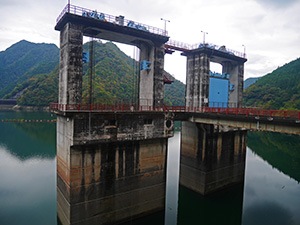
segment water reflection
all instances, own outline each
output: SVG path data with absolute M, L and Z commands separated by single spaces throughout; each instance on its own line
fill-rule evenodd
M 247 225 L 252 224 L 300 224 L 300 186 L 298 182 L 285 175 L 277 169 L 273 168 L 270 164 L 266 163 L 262 158 L 257 155 L 248 148 L 247 157 L 244 197 L 245 199 L 243 207 L 243 224 Z
M 248 144 L 246 162 L 245 186 L 239 185 L 210 196 L 204 198 L 182 187 L 178 188 L 179 149 L 180 143 L 180 133 L 176 133 L 174 137 L 169 140 L 169 153 L 166 202 L 165 213 L 161 212 L 138 220 L 131 221 L 127 224 L 134 225 L 138 224 L 149 225 L 156 224 L 160 225 L 167 224 L 187 225 L 196 224 L 237 224 L 249 225 L 266 224 L 295 225 L 300 224 L 300 187 L 299 183 L 300 177 L 300 153 L 299 136 L 267 133 L 248 133 Z M 56 196 L 56 145 L 55 138 L 44 138 L 48 133 L 55 137 L 55 126 L 41 127 L 42 123 L 28 128 L 11 123 L 0 123 L 0 224 L 11 225 L 22 225 L 26 224 L 35 225 L 50 225 L 61 224 L 57 221 Z M 32 118 L 37 116 L 29 114 L 8 114 L 4 116 L 0 113 L 1 118 Z M 43 114 L 38 117 L 43 119 Z
M 248 132 L 248 146 L 259 156 L 265 161 L 266 161 L 271 165 L 292 178 L 300 182 L 300 139 L 298 135 L 290 135 L 277 133 L 267 132 Z
M 0 224 L 10 225 L 11 224 L 17 225 L 32 224 L 47 224 L 51 225 L 56 224 L 56 196 L 54 189 L 56 183 L 55 168 L 55 158 L 50 159 L 33 157 L 26 160 L 21 160 L 7 149 L 3 146 L 0 146 Z
M 5 146 L 10 152 L 16 156 L 21 159 L 28 159 L 36 156 L 43 157 L 47 157 L 54 158 L 56 155 L 56 142 L 55 123 L 26 123 L 0 122 L 0 143 Z M 3 111 L 0 115 L 0 120 L 11 119 L 34 119 L 36 120 L 54 118 L 48 113 L 41 112 L 39 113 L 29 113 L 31 112 L 23 113 L 3 113 Z
M 168 144 L 168 151 L 167 172 L 167 185 L 165 213 L 165 224 L 176 224 L 177 222 L 178 195 L 179 183 L 179 172 L 180 150 L 179 148 L 180 144 L 180 136 L 181 138 L 180 132 L 175 132 L 174 137 L 169 139 Z

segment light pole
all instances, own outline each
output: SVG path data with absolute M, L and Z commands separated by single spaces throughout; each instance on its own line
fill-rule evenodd
M 205 34 L 209 34 L 207 32 L 203 31 L 200 32 L 203 33 L 203 44 L 205 47 Z
M 167 35 L 166 27 L 166 23 L 171 21 L 169 20 L 167 20 L 162 18 L 160 19 L 164 21 L 164 35 Z
M 244 58 L 246 58 L 246 46 L 245 45 L 241 45 L 244 47 Z
M 68 0 L 68 13 L 70 13 L 70 0 Z

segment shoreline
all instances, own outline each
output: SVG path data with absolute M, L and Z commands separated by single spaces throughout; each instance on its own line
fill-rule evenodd
M 49 112 L 49 106 L 27 106 L 11 105 L 0 105 L 0 111 L 40 111 Z

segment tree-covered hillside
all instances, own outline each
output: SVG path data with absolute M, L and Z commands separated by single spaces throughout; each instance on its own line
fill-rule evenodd
M 48 73 L 53 70 L 58 62 L 59 58 L 59 50 L 56 45 L 52 44 L 36 44 L 23 40 L 13 45 L 4 51 L 0 52 L 0 98 L 12 91 L 14 88 L 16 86 L 27 79 L 35 75 L 42 73 Z M 25 73 L 27 75 L 24 77 Z
M 255 82 L 261 78 L 262 77 L 256 77 L 254 78 L 249 78 L 245 80 L 244 81 L 244 89 L 248 88 L 250 86 L 255 83 Z
M 110 42 L 102 43 L 98 41 L 94 41 L 93 44 L 94 59 L 93 88 L 93 94 L 92 94 L 94 103 L 110 103 L 117 99 L 122 99 L 124 103 L 131 102 L 137 97 L 138 89 L 138 62 L 129 57 L 125 54 L 114 44 Z M 40 106 L 45 106 L 52 102 L 57 102 L 58 90 L 58 63 L 55 64 L 55 69 L 50 72 L 45 72 L 47 67 L 52 63 L 44 65 L 45 67 L 37 67 L 36 70 L 40 68 L 40 73 L 32 75 L 35 69 L 27 73 L 23 76 L 28 78 L 16 84 L 14 89 L 4 97 L 9 98 L 20 95 L 17 100 L 19 105 Z M 165 85 L 165 103 L 169 105 L 184 105 L 185 85 L 172 77 L 174 83 L 170 85 Z M 89 95 L 89 72 L 90 68 L 88 63 L 83 64 L 83 103 L 87 103 Z M 84 51 L 89 51 L 91 46 L 90 42 L 83 45 Z
M 256 83 L 252 85 L 244 91 L 244 105 L 248 107 L 257 107 L 265 109 L 297 110 L 300 110 L 300 58 L 297 59 L 275 70 L 271 73 L 266 75 L 259 79 Z

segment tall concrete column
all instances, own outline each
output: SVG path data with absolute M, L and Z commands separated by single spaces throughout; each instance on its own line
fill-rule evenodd
M 155 47 L 155 54 L 153 67 L 154 71 L 154 87 L 153 85 L 154 93 L 154 106 L 161 106 L 163 105 L 164 93 L 164 59 L 165 51 L 164 44 L 162 44 Z
M 60 60 L 59 67 L 60 65 L 59 74 L 59 103 L 64 104 L 80 104 L 82 96 L 82 56 L 83 46 L 82 42 L 83 38 L 82 27 L 71 23 L 66 23 L 62 30 L 60 32 Z
M 197 53 L 192 53 L 187 55 L 187 71 L 186 86 L 186 106 L 191 107 L 204 107 L 208 106 L 209 88 L 209 75 L 210 61 L 208 56 L 204 53 L 199 53 L 195 52 Z
M 180 184 L 187 188 L 203 195 L 209 194 L 225 188 L 231 185 L 244 182 L 246 147 L 247 132 L 239 130 L 234 131 L 232 130 L 222 132 L 211 125 L 200 124 L 189 122 L 182 122 L 181 145 L 180 176 Z
M 140 70 L 139 87 L 139 104 L 145 106 L 160 106 L 163 104 L 164 88 L 163 76 L 164 72 L 164 44 L 156 45 L 143 42 L 139 44 L 140 52 L 140 62 L 145 60 L 151 63 L 151 69 Z
M 230 83 L 234 85 L 234 90 L 230 92 L 229 97 L 229 103 L 234 104 L 232 107 L 238 107 L 236 108 L 242 107 L 243 97 L 243 87 L 244 67 L 244 63 L 240 64 L 231 62 L 230 61 L 226 61 L 222 63 L 223 69 L 222 73 L 228 73 L 230 76 Z

